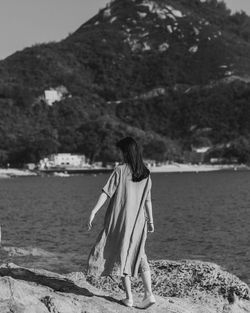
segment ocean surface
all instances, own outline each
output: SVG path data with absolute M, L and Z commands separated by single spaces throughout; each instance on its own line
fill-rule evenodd
M 250 285 L 250 171 L 226 171 L 224 172 L 194 173 L 162 173 L 152 174 L 152 198 L 155 226 L 155 234 L 148 234 L 146 250 L 149 259 L 195 259 L 214 262 L 220 265 L 225 269 L 235 274 Z M 98 196 L 109 175 L 105 174 L 93 175 L 89 174 L 62 178 L 58 177 L 32 177 L 5 179 L 0 179 L 0 223 L 2 227 L 2 249 L 0 249 L 0 262 L 13 262 L 19 265 L 30 267 L 38 267 L 62 273 L 81 270 L 85 264 L 88 254 L 102 227 L 103 219 L 106 207 L 102 208 L 98 214 L 91 232 L 86 231 L 86 225 L 90 211 L 95 204 Z

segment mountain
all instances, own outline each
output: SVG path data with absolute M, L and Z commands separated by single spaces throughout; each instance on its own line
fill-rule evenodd
M 211 147 L 212 155 L 248 162 L 248 153 L 250 126 L 248 122 L 250 89 L 250 19 L 244 12 L 231 14 L 223 2 L 212 0 L 203 1 L 197 0 L 115 0 L 61 42 L 37 45 L 17 52 L 0 62 L 0 106 L 2 118 L 0 126 L 0 147 L 2 151 L 2 162 L 33 161 L 51 152 L 60 151 L 85 152 L 91 159 L 115 159 L 116 149 L 109 149 L 117 138 L 130 133 L 141 141 L 147 157 L 159 159 L 182 159 L 184 150 L 204 145 Z M 72 96 L 50 107 L 40 98 L 46 88 L 64 86 Z

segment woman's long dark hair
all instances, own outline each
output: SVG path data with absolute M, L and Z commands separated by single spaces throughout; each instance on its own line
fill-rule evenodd
M 116 143 L 116 146 L 122 151 L 125 163 L 128 163 L 132 171 L 132 181 L 137 182 L 138 182 L 148 177 L 150 173 L 149 169 L 147 168 L 143 162 L 142 158 L 142 154 L 140 146 L 137 143 L 132 137 L 125 137 Z

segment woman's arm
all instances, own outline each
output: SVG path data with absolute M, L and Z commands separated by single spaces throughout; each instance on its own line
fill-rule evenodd
M 154 226 L 153 217 L 152 208 L 152 204 L 151 200 L 146 200 L 145 203 L 145 207 L 148 220 L 148 231 L 150 232 L 154 232 Z
M 97 212 L 99 211 L 106 201 L 108 197 L 106 193 L 102 192 L 98 199 L 96 204 L 94 208 L 92 209 L 89 219 L 88 226 L 88 230 L 91 230 L 92 226 L 92 223 Z

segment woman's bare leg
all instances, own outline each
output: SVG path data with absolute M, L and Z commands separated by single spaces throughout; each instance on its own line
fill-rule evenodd
M 134 299 L 133 298 L 131 288 L 131 284 L 130 277 L 128 275 L 124 275 L 126 276 L 122 277 L 122 281 L 125 289 L 126 294 L 126 298 L 130 300 Z
M 146 270 L 148 271 L 142 271 L 141 274 L 142 279 L 144 287 L 144 299 L 145 299 L 152 295 L 151 278 L 151 274 L 150 270 Z

